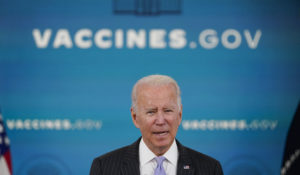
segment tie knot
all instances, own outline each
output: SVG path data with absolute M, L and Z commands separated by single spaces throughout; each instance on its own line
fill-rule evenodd
M 161 165 L 162 163 L 165 159 L 165 157 L 164 156 L 160 156 L 155 158 L 158 165 Z
M 155 170 L 154 175 L 166 175 L 166 173 L 163 166 L 163 162 L 165 159 L 165 157 L 161 156 L 157 157 L 155 159 L 157 163 L 157 166 Z

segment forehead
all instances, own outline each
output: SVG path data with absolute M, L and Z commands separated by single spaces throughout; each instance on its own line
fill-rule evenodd
M 177 101 L 176 89 L 174 85 L 173 84 L 159 85 L 153 85 L 141 84 L 137 89 L 137 100 L 138 104 L 150 104 L 169 103 L 173 103 Z

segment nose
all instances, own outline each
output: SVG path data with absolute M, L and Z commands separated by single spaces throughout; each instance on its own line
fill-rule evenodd
M 155 123 L 158 125 L 164 125 L 165 124 L 165 120 L 164 113 L 162 111 L 158 111 Z

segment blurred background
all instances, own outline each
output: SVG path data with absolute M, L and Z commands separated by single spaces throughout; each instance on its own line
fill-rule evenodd
M 281 166 L 287 133 L 299 102 L 300 92 L 300 22 L 300 2 L 295 0 L 286 1 L 274 0 L 231 0 L 227 1 L 215 0 L 87 0 L 52 0 L 38 1 L 0 0 L 0 105 L 6 132 L 9 140 L 13 174 L 20 175 L 56 174 L 69 175 L 79 175 L 88 174 L 93 158 L 117 148 L 130 144 L 140 137 L 140 131 L 133 126 L 130 115 L 131 90 L 135 82 L 141 77 L 152 74 L 165 74 L 174 78 L 182 90 L 183 120 L 178 132 L 177 139 L 185 145 L 217 159 L 221 162 L 225 175 L 267 175 L 280 174 Z

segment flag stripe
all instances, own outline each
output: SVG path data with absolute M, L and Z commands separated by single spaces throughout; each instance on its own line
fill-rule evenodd
M 6 161 L 6 163 L 8 167 L 10 173 L 12 174 L 12 167 L 11 158 L 10 154 L 11 156 L 10 151 L 7 151 L 4 155 L 4 157 Z
M 1 112 L 1 108 L 0 110 L 0 175 L 12 175 L 12 165 L 11 160 L 10 147 L 10 143 L 6 133 L 4 125 L 4 121 Z
M 0 174 L 3 175 L 11 175 L 11 173 L 10 173 L 5 159 L 3 159 L 5 158 L 1 156 L 0 159 Z

